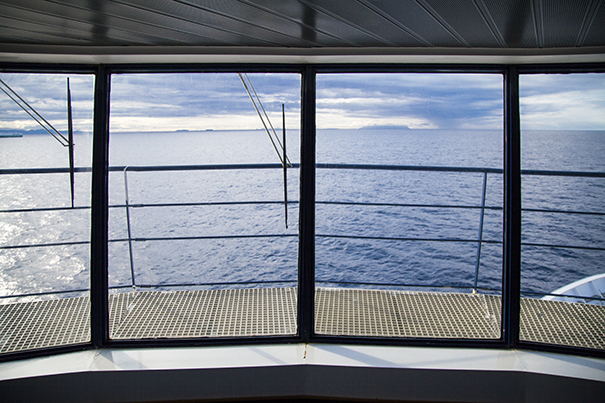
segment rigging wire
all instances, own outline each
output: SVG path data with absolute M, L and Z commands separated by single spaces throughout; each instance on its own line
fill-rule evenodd
M 288 157 L 282 158 L 282 156 L 279 149 L 284 150 L 284 147 L 279 139 L 279 138 L 256 92 L 252 83 L 246 73 L 237 73 L 260 119 L 265 129 L 282 165 L 286 165 L 293 167 Z M 261 113 L 261 109 L 263 111 L 265 118 Z M 271 132 L 269 129 L 270 126 Z
M 281 163 L 283 168 L 284 192 L 284 201 L 285 227 L 288 228 L 288 209 L 287 186 L 287 168 L 292 166 L 292 164 L 287 156 L 286 147 L 285 107 L 282 103 L 282 128 L 283 144 L 280 140 L 257 93 L 254 88 L 250 79 L 246 73 L 237 73 L 240 79 L 249 96 L 252 103 L 267 133 Z M 271 128 L 271 133 L 268 128 L 267 123 Z M 282 154 L 281 155 L 276 142 L 281 150 Z M 262 110 L 263 114 L 259 111 Z
M 55 128 L 49 122 L 15 91 L 0 78 L 0 90 L 6 94 L 9 98 L 29 115 L 33 119 L 47 132 L 52 136 L 64 147 L 68 147 L 69 159 L 70 186 L 71 200 L 71 207 L 74 208 L 74 188 L 75 178 L 74 155 L 73 125 L 71 95 L 69 78 L 68 76 L 67 81 L 68 134 L 68 139 Z
M 70 143 L 68 139 L 56 129 L 39 113 L 30 105 L 13 90 L 10 86 L 0 79 L 1 84 L 7 88 L 0 87 L 0 91 L 1 90 L 14 102 L 22 109 L 31 117 L 43 128 L 50 134 L 64 147 L 68 147 Z M 6 89 L 9 91 L 8 93 Z M 46 127 L 44 123 L 47 125 Z M 22 103 L 18 102 L 21 101 Z

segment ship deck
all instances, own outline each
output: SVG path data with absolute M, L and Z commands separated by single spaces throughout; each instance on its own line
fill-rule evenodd
M 169 291 L 134 291 L 111 294 L 109 298 L 110 322 L 110 338 L 118 340 L 139 339 L 179 339 L 293 335 L 297 333 L 297 288 L 281 288 Z M 462 339 L 499 339 L 501 332 L 501 297 L 493 295 L 330 288 L 316 288 L 315 333 L 325 335 L 399 338 Z M 88 342 L 90 338 L 90 302 L 88 297 L 74 297 L 0 305 L 0 353 L 5 353 Z M 605 350 L 605 306 L 522 298 L 521 303 L 520 339 L 530 341 Z

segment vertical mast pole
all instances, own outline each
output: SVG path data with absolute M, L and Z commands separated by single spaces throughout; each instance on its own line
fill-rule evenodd
M 71 202 L 71 207 L 74 208 L 74 184 L 75 180 L 74 173 L 74 148 L 73 129 L 72 110 L 71 99 L 70 82 L 68 76 L 67 81 L 67 92 L 68 114 L 68 148 L 69 156 L 70 178 Z
M 287 159 L 286 138 L 285 113 L 285 107 L 282 103 L 282 128 L 283 140 L 282 144 L 283 152 L 283 156 L 282 160 L 283 166 L 284 188 L 284 198 L 285 220 L 285 224 L 286 230 L 288 227 L 288 208 L 287 203 L 288 205 L 287 190 L 287 162 L 286 164 Z

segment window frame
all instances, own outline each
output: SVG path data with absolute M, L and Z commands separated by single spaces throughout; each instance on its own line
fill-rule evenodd
M 521 205 L 519 75 L 527 74 L 605 73 L 605 63 L 569 64 L 486 65 L 472 64 L 223 64 L 108 64 L 92 65 L 0 63 L 0 73 L 48 73 L 91 74 L 95 75 L 91 207 L 91 245 L 90 288 L 91 342 L 87 343 L 0 354 L 0 362 L 87 349 L 145 347 L 239 345 L 289 343 L 325 343 L 406 346 L 518 349 L 519 348 L 604 358 L 605 351 L 519 340 L 520 303 Z M 296 73 L 301 75 L 301 131 L 298 278 L 298 335 L 292 336 L 217 338 L 200 338 L 165 340 L 110 340 L 109 335 L 108 289 L 108 173 L 110 85 L 112 74 L 131 73 L 215 73 L 219 72 L 274 73 Z M 315 261 L 315 183 L 316 75 L 324 73 L 472 73 L 499 74 L 503 75 L 504 120 L 504 199 L 502 326 L 501 338 L 492 340 L 474 340 L 407 338 L 400 339 L 372 337 L 316 335 L 314 331 Z

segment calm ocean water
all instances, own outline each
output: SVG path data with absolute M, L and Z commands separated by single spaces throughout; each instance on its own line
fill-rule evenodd
M 128 172 L 128 189 L 133 267 L 137 285 L 161 284 L 166 285 L 258 281 L 296 281 L 297 273 L 298 174 L 294 168 L 288 171 L 288 229 L 284 222 L 282 170 L 252 170 Z M 316 248 L 316 280 L 322 284 L 342 282 L 402 284 L 431 287 L 444 286 L 472 287 L 474 283 L 481 209 L 462 208 L 482 204 L 483 173 L 317 169 Z M 0 246 L 45 245 L 40 247 L 0 249 L 0 295 L 89 288 L 89 245 L 47 245 L 65 242 L 86 242 L 90 233 L 89 209 L 32 212 L 25 209 L 69 206 L 69 180 L 67 174 L 36 174 L 28 175 L 0 175 Z M 591 214 L 542 213 L 534 209 L 583 212 L 605 212 L 605 178 L 523 176 L 523 220 L 522 286 L 525 291 L 548 292 L 572 281 L 605 271 L 605 252 L 593 249 L 605 247 L 605 217 Z M 369 130 L 319 130 L 317 142 L 317 163 L 331 163 L 503 168 L 501 131 Z M 113 134 L 110 141 L 110 166 L 137 166 L 275 163 L 279 161 L 265 133 L 260 131 Z M 605 132 L 538 132 L 523 132 L 522 169 L 605 172 Z M 481 247 L 478 287 L 495 290 L 501 289 L 502 247 L 502 176 L 490 173 L 487 178 L 483 239 L 489 241 Z M 110 173 L 110 286 L 131 285 L 132 281 L 123 171 Z M 0 168 L 67 167 L 67 152 L 49 136 L 27 135 L 21 138 L 0 138 Z M 76 166 L 91 166 L 91 136 L 79 134 L 76 138 Z M 90 173 L 76 174 L 76 207 L 90 204 Z M 288 153 L 292 162 L 299 162 L 299 135 L 293 130 L 288 135 Z M 232 202 L 276 202 L 272 203 L 224 204 Z

